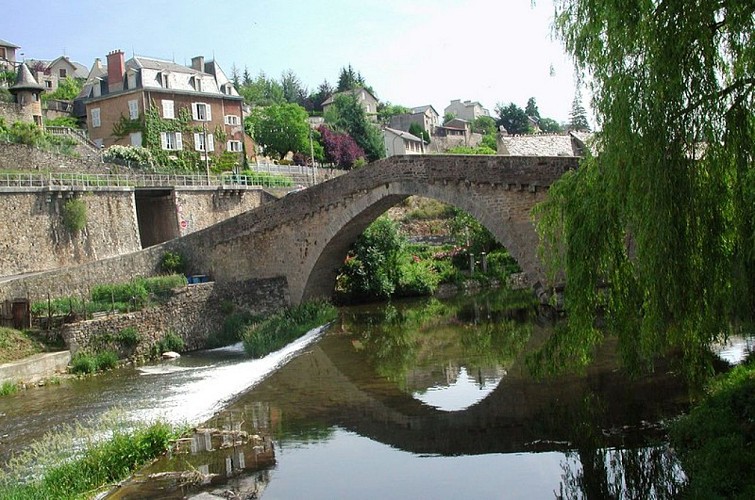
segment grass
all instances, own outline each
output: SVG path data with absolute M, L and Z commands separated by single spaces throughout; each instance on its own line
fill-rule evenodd
M 12 381 L 4 381 L 0 386 L 0 396 L 12 395 L 19 391 L 19 387 L 17 383 Z
M 184 349 L 184 342 L 182 338 L 178 335 L 172 331 L 168 331 L 164 336 L 155 346 L 155 348 L 158 354 L 169 351 L 180 352 Z
M 330 302 L 320 301 L 313 301 L 279 311 L 258 324 L 248 327 L 244 333 L 244 346 L 247 353 L 254 358 L 260 358 L 272 352 L 281 348 L 314 328 L 325 324 L 335 319 L 337 315 L 337 310 Z
M 39 441 L 31 444 L 29 448 L 13 457 L 4 471 L 0 472 L 0 498 L 17 500 L 34 499 L 70 499 L 91 498 L 108 487 L 126 478 L 136 470 L 168 450 L 171 443 L 180 436 L 184 429 L 162 422 L 139 425 L 129 429 L 119 416 L 112 414 L 91 426 L 70 426 L 56 432 L 47 434 Z
M 751 355 L 748 363 L 736 367 L 710 384 L 705 398 L 686 415 L 671 425 L 671 442 L 679 457 L 683 468 L 688 477 L 688 482 L 683 493 L 685 498 L 743 498 L 755 498 L 755 358 Z
M 111 351 L 106 350 L 96 353 L 79 352 L 72 358 L 70 371 L 75 374 L 85 375 L 112 369 L 116 367 L 118 363 L 118 358 L 117 354 Z
M 261 317 L 259 316 L 246 313 L 235 312 L 233 313 L 227 313 L 222 329 L 209 335 L 206 344 L 206 348 L 215 348 L 230 345 L 242 341 L 245 330 L 250 326 L 261 321 Z
M 0 327 L 0 363 L 4 363 L 18 360 L 48 350 L 48 346 L 29 331 L 21 331 L 10 328 Z

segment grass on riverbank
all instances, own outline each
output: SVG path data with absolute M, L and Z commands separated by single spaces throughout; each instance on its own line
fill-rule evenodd
M 48 345 L 30 331 L 21 331 L 10 328 L 0 327 L 0 363 L 5 363 L 22 359 L 31 355 L 50 350 Z
M 0 473 L 0 498 L 12 500 L 41 499 L 70 499 L 91 498 L 98 492 L 127 477 L 145 464 L 168 450 L 171 443 L 181 435 L 184 429 L 162 422 L 141 425 L 134 429 L 126 429 L 125 424 L 117 414 L 109 415 L 93 427 L 69 427 L 57 432 L 48 434 L 29 448 L 9 461 L 8 470 Z M 103 435 L 109 435 L 109 439 L 98 439 Z
M 685 416 L 671 426 L 671 440 L 689 480 L 684 492 L 685 498 L 737 498 L 748 499 L 755 498 L 755 357 L 751 356 L 747 363 L 736 367 L 710 384 L 706 397 Z
M 300 337 L 312 329 L 325 324 L 335 319 L 337 315 L 337 310 L 330 302 L 320 301 L 313 301 L 279 311 L 275 313 L 258 324 L 248 326 L 245 331 L 243 337 L 244 348 L 248 354 L 254 358 L 260 358 L 283 347 L 294 340 Z

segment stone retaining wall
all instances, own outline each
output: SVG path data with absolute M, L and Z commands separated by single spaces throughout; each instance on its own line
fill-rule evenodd
M 123 357 L 144 357 L 151 353 L 154 345 L 170 331 L 183 338 L 186 351 L 204 348 L 209 336 L 221 330 L 231 305 L 234 311 L 245 311 L 255 314 L 269 313 L 288 304 L 288 292 L 285 279 L 280 279 L 257 280 L 191 285 L 177 289 L 174 296 L 165 304 L 136 312 L 64 325 L 61 334 L 73 355 L 80 350 L 91 351 L 110 349 L 117 351 Z M 117 340 L 118 333 L 128 327 L 136 327 L 141 340 L 135 348 L 122 345 Z

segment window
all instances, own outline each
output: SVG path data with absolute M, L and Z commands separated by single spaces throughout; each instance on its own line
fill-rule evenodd
M 162 100 L 163 118 L 168 119 L 175 119 L 174 106 L 174 100 Z
M 169 88 L 169 74 L 166 72 L 161 72 L 157 73 L 156 79 L 159 85 L 164 88 Z
M 130 145 L 134 147 L 141 147 L 142 145 L 142 136 L 141 132 L 132 132 L 134 133 L 130 133 Z
M 45 81 L 45 86 L 47 89 L 51 89 L 52 87 L 52 81 L 48 80 Z
M 93 128 L 97 128 L 101 126 L 100 109 L 101 108 L 95 108 L 91 110 L 91 118 L 92 126 Z
M 241 141 L 235 140 L 228 140 L 226 150 L 232 152 L 241 152 L 242 150 L 242 145 Z
M 183 150 L 182 141 L 182 134 L 179 132 L 161 132 L 161 146 L 163 150 Z
M 192 103 L 192 116 L 193 120 L 198 121 L 211 121 L 211 108 L 208 104 L 204 103 Z
M 136 100 L 130 100 L 128 101 L 129 113 L 129 117 L 132 121 L 133 120 L 137 119 L 139 116 L 139 112 L 138 101 Z
M 132 71 L 128 73 L 127 78 L 127 87 L 128 89 L 132 89 L 136 88 L 136 73 Z
M 211 152 L 214 151 L 214 141 L 213 134 L 209 133 L 194 133 L 194 138 L 195 150 L 200 151 L 207 151 Z M 205 137 L 206 139 L 206 145 L 205 142 Z
M 226 115 L 224 121 L 226 125 L 239 125 L 240 123 L 240 117 L 237 115 Z
M 60 69 L 59 70 L 59 77 L 61 78 L 65 78 L 67 77 L 67 73 L 66 69 L 62 68 Z
M 201 77 L 197 76 L 193 76 L 192 79 L 191 83 L 194 89 L 198 92 L 202 92 L 202 82 Z

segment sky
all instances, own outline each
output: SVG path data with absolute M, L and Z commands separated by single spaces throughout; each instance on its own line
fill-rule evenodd
M 284 71 L 291 69 L 311 91 L 326 79 L 335 86 L 340 68 L 351 64 L 375 91 L 379 100 L 410 107 L 430 104 L 442 115 L 452 99 L 480 101 L 493 115 L 496 104 L 513 102 L 523 108 L 529 97 L 535 97 L 541 116 L 567 121 L 575 89 L 573 64 L 552 32 L 553 0 L 316 0 L 192 0 L 174 1 L 152 0 L 39 0 L 33 1 L 3 0 L 3 14 L 0 18 L 0 38 L 21 46 L 19 59 L 53 59 L 64 54 L 90 68 L 96 56 L 104 59 L 111 50 L 122 49 L 128 59 L 134 54 L 173 60 L 186 65 L 197 55 L 215 59 L 229 76 L 234 65 L 254 76 L 261 72 L 278 79 Z

